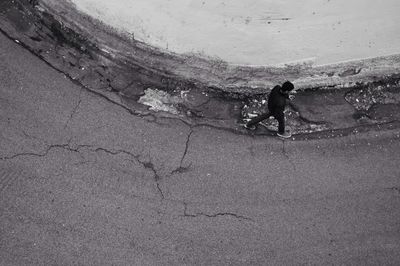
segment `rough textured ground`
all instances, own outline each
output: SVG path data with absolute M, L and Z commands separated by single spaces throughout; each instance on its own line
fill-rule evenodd
M 73 82 L 15 43 L 0 34 L 0 265 L 272 265 L 325 264 L 400 265 L 400 168 L 400 134 L 398 129 L 370 130 L 365 133 L 327 139 L 303 141 L 283 141 L 273 138 L 238 134 L 204 125 L 191 126 L 177 119 L 160 118 L 156 115 L 136 116 L 120 105 Z

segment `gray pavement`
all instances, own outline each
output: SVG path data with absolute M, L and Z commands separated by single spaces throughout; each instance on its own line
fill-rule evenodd
M 121 107 L 78 86 L 15 43 L 0 34 L 0 265 L 297 265 L 301 264 L 390 265 L 400 265 L 400 130 L 370 131 L 350 136 L 304 141 L 284 141 L 271 137 L 241 135 L 207 126 L 190 126 L 177 119 L 134 116 Z

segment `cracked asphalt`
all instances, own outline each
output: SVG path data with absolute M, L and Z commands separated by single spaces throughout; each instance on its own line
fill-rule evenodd
M 400 265 L 400 146 L 398 129 L 374 130 L 342 137 L 292 141 L 284 141 L 268 136 L 249 136 L 201 124 L 193 126 L 181 120 L 150 115 L 139 116 L 118 104 L 77 84 L 4 36 L 0 37 L 0 265 L 296 265 L 301 264 Z

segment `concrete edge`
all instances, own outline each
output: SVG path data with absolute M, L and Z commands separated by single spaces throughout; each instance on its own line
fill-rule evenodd
M 164 75 L 177 77 L 205 87 L 210 87 L 233 93 L 262 93 L 275 85 L 287 80 L 293 81 L 298 89 L 311 88 L 335 88 L 350 87 L 357 83 L 369 83 L 400 73 L 400 54 L 379 57 L 321 66 L 313 66 L 307 62 L 277 67 L 273 66 L 243 66 L 233 65 L 218 59 L 202 57 L 195 55 L 185 55 L 177 54 L 151 46 L 136 40 L 127 33 L 118 31 L 100 21 L 78 11 L 70 0 L 51 1 L 50 3 L 39 1 L 39 8 L 52 15 L 62 24 L 95 43 L 99 50 L 105 53 L 109 53 L 113 58 L 123 61 L 130 61 L 157 73 Z

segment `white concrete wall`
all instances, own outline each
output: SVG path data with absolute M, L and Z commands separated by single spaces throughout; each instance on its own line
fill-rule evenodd
M 350 60 L 400 53 L 400 0 L 394 0 L 244 0 L 70 0 L 82 11 L 120 30 L 134 34 L 135 38 L 151 45 L 179 53 L 200 53 L 207 56 L 218 57 L 232 64 L 251 65 L 272 65 L 313 58 L 316 64 L 326 64 Z

